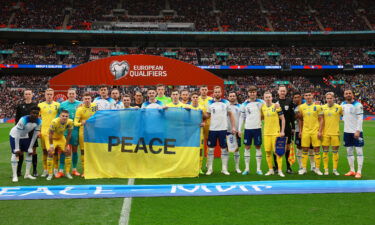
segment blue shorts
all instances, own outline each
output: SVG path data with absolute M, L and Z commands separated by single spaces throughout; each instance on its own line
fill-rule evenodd
M 363 147 L 364 145 L 363 132 L 360 132 L 360 137 L 359 139 L 355 139 L 354 137 L 354 133 L 344 133 L 344 146 L 347 147 L 354 147 L 352 146 L 359 147 Z
M 238 133 L 236 133 L 238 147 L 241 147 L 241 137 L 238 136 Z M 227 132 L 227 136 L 231 134 L 230 132 Z
M 24 139 L 19 139 L 20 143 L 19 142 L 19 147 L 22 152 L 27 152 L 30 145 L 31 139 L 32 138 L 22 138 Z M 15 140 L 14 138 L 10 136 L 10 143 L 11 151 L 14 155 L 15 154 L 14 149 L 15 151 Z
M 208 138 L 207 143 L 208 147 L 212 148 L 216 147 L 218 139 L 221 148 L 227 148 L 226 137 L 227 131 L 225 130 L 222 131 L 209 131 L 208 136 Z
M 254 145 L 257 146 L 261 146 L 262 144 L 262 139 L 261 128 L 257 129 L 245 129 L 244 136 L 244 144 L 247 146 L 251 146 L 252 144 L 252 140 L 254 140 Z
M 79 127 L 74 127 L 74 130 L 73 128 L 71 138 L 69 144 L 71 144 L 73 146 L 78 146 L 79 144 Z M 66 130 L 65 137 L 67 137 L 68 133 Z

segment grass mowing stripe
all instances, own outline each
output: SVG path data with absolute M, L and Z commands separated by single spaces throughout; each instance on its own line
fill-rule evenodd
M 132 198 L 124 198 L 123 204 L 121 212 L 119 221 L 119 225 L 127 225 L 129 224 L 130 212 L 131 208 Z M 131 178 L 129 179 L 128 180 L 128 185 L 133 185 L 135 180 L 136 179 Z

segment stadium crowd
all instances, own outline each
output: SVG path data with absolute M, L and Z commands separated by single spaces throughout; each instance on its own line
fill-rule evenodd
M 279 47 L 257 48 L 129 48 L 120 47 L 112 48 L 101 47 L 93 48 L 77 46 L 62 46 L 50 45 L 46 46 L 28 45 L 18 43 L 13 45 L 7 44 L 0 45 L 0 50 L 9 50 L 14 52 L 0 54 L 0 63 L 9 64 L 81 64 L 89 61 L 107 57 L 117 54 L 146 54 L 170 57 L 196 65 L 283 65 L 287 64 L 292 65 L 336 65 L 355 64 L 360 65 L 375 64 L 375 56 L 369 53 L 375 51 L 374 47 L 337 47 L 325 48 L 303 47 Z
M 274 0 L 216 0 L 210 1 L 188 0 L 149 0 L 140 2 L 127 0 L 123 1 L 97 0 L 93 1 L 85 0 L 77 1 L 61 0 L 34 0 L 26 1 L 4 0 L 0 12 L 0 27 L 27 28 L 66 29 L 93 29 L 92 23 L 99 21 L 116 22 L 173 22 L 194 23 L 194 29 L 198 31 L 323 31 L 350 30 L 370 30 L 374 25 L 374 10 L 372 1 L 340 0 L 334 0 L 304 1 L 292 0 L 285 2 Z M 132 29 L 145 29 L 144 26 Z

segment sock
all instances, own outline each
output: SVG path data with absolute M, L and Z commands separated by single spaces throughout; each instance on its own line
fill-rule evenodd
M 275 154 L 271 154 L 273 155 L 274 169 L 276 172 L 278 169 L 277 156 Z
M 47 159 L 47 166 L 48 174 L 51 175 L 53 174 L 53 160 L 54 162 L 53 156 L 48 156 Z
M 240 156 L 240 155 L 239 151 L 235 151 L 237 152 L 234 152 L 235 169 L 238 170 L 239 170 Z
M 355 171 L 354 166 L 354 150 L 353 148 L 355 147 L 347 147 L 347 157 L 350 168 L 350 171 Z
M 55 154 L 53 157 L 53 168 L 57 170 L 58 170 L 59 166 L 59 162 L 60 154 Z
M 47 159 L 48 155 L 44 152 L 43 153 L 43 169 L 46 170 L 47 170 Z
M 329 157 L 328 152 L 329 154 L 329 150 L 323 150 L 323 157 L 324 169 L 326 170 L 328 169 Z
M 85 165 L 84 162 L 84 154 L 81 153 L 81 159 L 82 171 L 84 173 L 85 166 L 84 168 Z
M 200 155 L 199 164 L 199 168 L 202 169 L 203 160 L 203 156 L 204 152 L 203 151 L 205 150 L 201 149 L 200 150 Z M 73 154 L 73 166 L 74 164 L 74 152 Z
M 256 159 L 257 167 L 257 171 L 260 171 L 261 169 L 262 153 L 261 149 L 259 148 L 260 149 L 256 149 Z
M 299 167 L 300 170 L 302 167 L 302 149 L 298 149 L 297 147 L 296 152 L 297 160 Z
M 282 171 L 282 164 L 283 158 L 277 155 L 276 158 L 277 156 L 278 170 L 281 171 Z
M 309 151 L 307 150 L 303 150 L 302 155 L 302 168 L 305 169 L 307 168 L 307 163 L 309 156 Z
M 212 172 L 213 168 L 214 152 L 214 148 L 209 148 L 207 158 L 207 166 L 208 170 L 211 170 Z
M 224 171 L 228 171 L 228 162 L 229 154 L 226 148 L 222 149 L 221 148 L 221 153 L 222 169 Z
M 65 153 L 61 153 L 59 159 L 59 164 L 60 162 L 59 166 L 59 170 L 63 172 L 65 167 Z
M 22 154 L 20 155 L 19 155 L 18 159 L 19 157 L 19 159 L 17 167 L 17 173 L 20 174 L 21 174 L 22 170 L 22 167 L 24 159 L 24 155 Z
M 33 173 L 36 173 L 37 171 L 38 157 L 37 153 L 36 155 L 35 153 L 33 156 L 32 154 L 32 161 L 33 169 Z
M 319 152 L 315 152 L 315 157 L 314 155 L 316 169 L 320 169 L 321 159 L 320 150 Z
M 315 168 L 315 154 L 313 149 L 309 149 L 308 151 L 310 162 L 310 164 L 311 168 Z
M 337 170 L 338 165 L 338 161 L 339 157 L 338 150 L 332 150 L 333 165 L 333 169 L 336 170 Z
M 244 153 L 245 167 L 245 171 L 250 171 L 249 167 L 250 165 L 250 149 L 246 149 L 245 147 Z
M 362 168 L 364 159 L 363 152 L 363 147 L 356 147 L 357 159 L 358 168 L 357 173 L 361 173 L 360 174 L 362 173 Z
M 270 151 L 266 151 L 266 159 L 268 166 L 269 169 L 272 170 L 273 170 L 272 152 Z
M 78 152 L 73 152 L 72 155 L 72 163 L 73 165 L 72 166 L 74 171 L 77 167 L 78 161 Z
M 65 158 L 65 169 L 66 173 L 70 173 L 72 159 L 71 155 L 63 157 Z
M 26 168 L 25 175 L 30 175 L 30 171 L 32 162 L 32 155 L 26 154 L 26 158 L 25 156 L 26 160 L 25 159 L 26 163 Z
M 13 177 L 17 177 L 17 170 L 19 159 L 16 155 L 17 154 L 12 154 L 11 158 L 11 162 L 12 172 Z
M 288 158 L 289 160 L 290 150 L 286 150 L 285 154 L 286 162 L 287 169 L 291 169 L 291 167 Z M 280 166 L 281 168 L 283 167 L 281 166 Z

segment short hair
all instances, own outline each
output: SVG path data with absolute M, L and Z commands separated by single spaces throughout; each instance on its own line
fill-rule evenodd
M 249 92 L 257 92 L 257 87 L 252 85 L 253 86 L 249 86 L 248 91 Z
M 201 84 L 200 89 L 203 88 L 208 88 L 208 86 L 206 85 L 202 85 Z
M 50 88 L 48 88 L 44 91 L 47 92 L 51 91 L 54 92 L 54 89 Z
M 230 94 L 235 94 L 237 97 L 237 93 L 234 91 L 229 91 L 228 93 L 228 97 Z
M 128 94 L 124 94 L 123 97 L 123 98 L 127 97 L 131 98 L 132 97 Z
M 324 95 L 327 97 L 328 95 L 332 95 L 330 96 L 335 97 L 335 94 L 332 92 L 328 92 Z
M 99 89 L 105 88 L 108 89 L 108 86 L 104 84 L 103 84 L 99 86 Z
M 214 89 L 222 89 L 222 87 L 220 86 L 214 86 L 213 90 Z
M 86 96 L 92 97 L 90 93 L 89 92 L 85 92 L 83 95 L 83 97 L 88 97 Z
M 115 88 L 111 90 L 111 94 L 113 91 L 118 91 L 120 93 L 119 89 L 117 88 Z
M 172 90 L 171 91 L 171 95 L 173 92 L 177 92 L 179 94 L 180 93 L 178 89 L 174 89 Z
M 313 93 L 313 90 L 311 89 L 306 89 L 304 93 L 305 94 L 309 93 Z
M 180 91 L 180 93 L 184 92 L 188 92 L 189 94 L 189 90 L 185 89 L 184 89 Z
M 155 91 L 156 91 L 156 89 L 153 85 L 152 87 L 149 87 L 147 91 L 147 92 L 152 90 Z
M 344 90 L 344 92 L 349 91 L 353 93 L 352 89 L 347 88 L 347 89 Z
M 279 89 L 283 87 L 287 90 L 287 87 L 285 85 L 281 85 L 280 84 Z
M 138 93 L 142 95 L 143 96 L 142 92 L 138 91 L 137 92 L 136 90 L 135 95 Z
M 29 91 L 33 92 L 32 93 L 34 92 L 30 89 L 25 89 L 24 92 Z
M 192 91 L 191 96 L 195 95 L 199 96 L 200 94 L 197 92 L 193 92 Z
M 297 95 L 301 95 L 301 93 L 299 92 L 294 92 L 293 95 L 293 97 Z
M 71 91 L 77 92 L 76 91 L 76 89 L 74 88 L 70 88 L 69 87 L 68 92 Z
M 265 91 L 263 95 L 263 96 L 267 94 L 270 94 L 272 97 L 272 93 L 269 91 Z
M 34 106 L 30 109 L 30 113 L 32 111 L 40 111 L 40 107 L 36 106 Z
M 64 113 L 69 114 L 69 111 L 64 109 L 60 111 L 62 112 L 59 114 Z
M 163 87 L 165 88 L 165 85 L 163 84 L 158 84 L 157 83 L 156 88 Z

